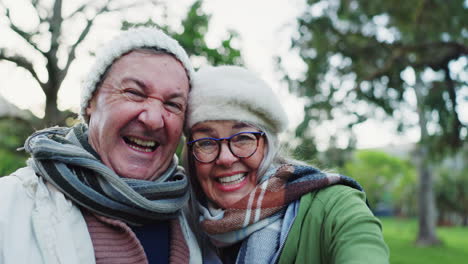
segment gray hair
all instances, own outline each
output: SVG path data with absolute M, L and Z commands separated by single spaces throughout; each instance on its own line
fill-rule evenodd
M 270 167 L 274 164 L 280 163 L 283 159 L 280 155 L 281 148 L 277 134 L 273 133 L 269 130 L 263 127 L 256 125 L 250 124 L 257 128 L 261 131 L 265 132 L 266 144 L 266 149 L 265 154 L 261 163 L 258 169 L 257 176 L 257 184 L 261 181 Z

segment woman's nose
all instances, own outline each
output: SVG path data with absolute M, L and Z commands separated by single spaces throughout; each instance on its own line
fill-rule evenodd
M 218 165 L 227 167 L 231 167 L 234 162 L 238 161 L 239 158 L 234 155 L 229 148 L 228 143 L 224 141 L 225 142 L 221 142 L 220 147 L 220 152 L 218 157 L 216 161 L 214 162 Z

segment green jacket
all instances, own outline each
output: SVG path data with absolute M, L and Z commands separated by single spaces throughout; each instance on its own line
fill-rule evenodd
M 371 263 L 376 264 L 389 263 L 389 250 L 383 238 L 381 223 L 372 213 L 365 202 L 365 194 L 355 189 L 342 185 L 336 185 L 305 195 L 301 198 L 298 212 L 287 238 L 279 259 L 279 263 L 311 263 L 316 264 L 321 263 L 325 264 L 339 263 L 354 264 Z

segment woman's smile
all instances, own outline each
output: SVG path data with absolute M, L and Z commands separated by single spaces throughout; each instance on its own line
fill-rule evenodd
M 235 191 L 243 187 L 247 182 L 247 173 L 236 173 L 230 176 L 216 177 L 215 176 L 215 181 L 217 181 L 216 187 L 223 191 L 227 192 L 231 191 Z

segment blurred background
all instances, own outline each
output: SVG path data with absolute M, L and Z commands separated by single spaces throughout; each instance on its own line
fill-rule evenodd
M 25 165 L 26 153 L 17 150 L 33 131 L 52 125 L 71 126 L 77 121 L 81 81 L 93 62 L 94 51 L 123 29 L 134 26 L 153 25 L 162 28 L 180 42 L 189 54 L 196 68 L 206 65 L 234 64 L 243 65 L 255 72 L 272 86 L 280 97 L 290 119 L 290 128 L 282 137 L 285 151 L 320 168 L 345 174 L 358 180 L 366 191 L 372 210 L 382 220 L 385 239 L 391 249 L 391 263 L 465 263 L 468 257 L 468 119 L 468 0 L 372 0 L 290 0 L 286 1 L 250 0 L 181 0 L 177 1 L 69 0 L 0 0 L 0 176 L 7 175 Z

